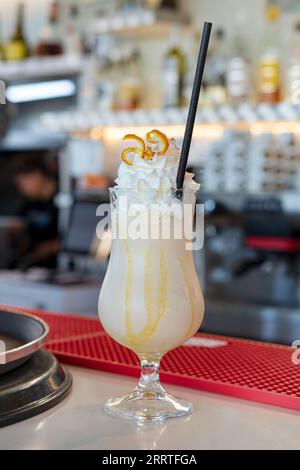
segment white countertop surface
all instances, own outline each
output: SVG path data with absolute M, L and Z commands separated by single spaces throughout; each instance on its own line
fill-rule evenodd
M 167 386 L 168 391 L 173 394 L 192 401 L 195 409 L 193 414 L 187 418 L 179 418 L 167 421 L 162 424 L 150 424 L 139 425 L 133 422 L 120 421 L 105 415 L 103 411 L 103 403 L 108 397 L 125 393 L 133 389 L 136 383 L 136 379 L 88 369 L 68 366 L 73 376 L 73 389 L 70 395 L 60 404 L 46 412 L 19 423 L 0 429 L 0 449 L 143 449 L 147 450 L 194 449 L 300 449 L 300 412 L 282 409 L 180 387 Z

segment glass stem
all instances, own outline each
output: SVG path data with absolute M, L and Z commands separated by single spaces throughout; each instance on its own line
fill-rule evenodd
M 164 389 L 160 383 L 159 374 L 159 369 L 160 361 L 150 361 L 143 359 L 141 361 L 141 374 L 139 382 L 136 390 L 140 392 L 145 393 L 163 394 L 165 393 Z

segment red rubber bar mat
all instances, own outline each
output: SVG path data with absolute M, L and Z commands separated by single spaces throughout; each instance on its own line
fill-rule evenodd
M 210 347 L 192 345 L 180 347 L 166 354 L 161 363 L 161 378 L 163 382 L 258 402 L 283 407 L 300 410 L 300 366 L 292 363 L 292 354 L 295 350 L 286 346 L 239 339 L 206 334 L 197 334 L 194 338 L 203 338 L 224 341 L 225 345 Z M 105 333 L 97 319 L 78 316 L 44 312 L 26 309 L 30 313 L 37 315 L 46 321 L 50 328 L 50 333 L 46 347 L 64 363 L 132 376 L 139 377 L 139 367 L 137 359 L 134 353 L 114 341 Z

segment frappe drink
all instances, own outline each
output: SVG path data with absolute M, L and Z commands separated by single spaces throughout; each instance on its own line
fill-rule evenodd
M 160 131 L 154 130 L 148 133 L 145 140 L 130 134 L 124 139 L 131 139 L 135 144 L 123 151 L 115 187 L 110 189 L 113 238 L 110 260 L 99 298 L 99 317 L 104 328 L 111 337 L 121 344 L 133 350 L 138 356 L 142 364 L 142 375 L 140 383 L 134 392 L 125 397 L 112 400 L 105 406 L 108 412 L 117 416 L 141 419 L 158 419 L 185 414 L 192 409 L 189 405 L 168 395 L 157 380 L 152 379 L 158 371 L 159 360 L 166 352 L 182 344 L 198 330 L 202 322 L 204 311 L 204 301 L 194 263 L 192 250 L 187 248 L 187 239 L 185 227 L 185 207 L 191 208 L 188 212 L 192 217 L 199 185 L 193 180 L 193 174 L 186 173 L 183 191 L 179 198 L 174 189 L 179 159 L 179 149 L 173 139 L 168 139 Z M 146 377 L 143 368 L 149 368 Z M 191 228 L 192 218 L 188 222 Z

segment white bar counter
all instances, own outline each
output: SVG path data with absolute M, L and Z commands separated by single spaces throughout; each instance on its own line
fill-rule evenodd
M 79 367 L 67 366 L 73 376 L 73 388 L 69 396 L 61 403 L 48 411 L 27 420 L 0 429 L 0 449 L 82 449 L 107 450 L 122 449 L 169 450 L 173 449 L 194 450 L 213 449 L 300 449 L 300 412 L 245 401 L 185 388 L 167 385 L 168 392 L 191 401 L 194 405 L 194 412 L 190 417 L 168 420 L 161 424 L 150 423 L 142 425 L 132 422 L 118 420 L 105 415 L 103 411 L 103 403 L 109 397 L 131 391 L 136 384 L 136 379 Z

